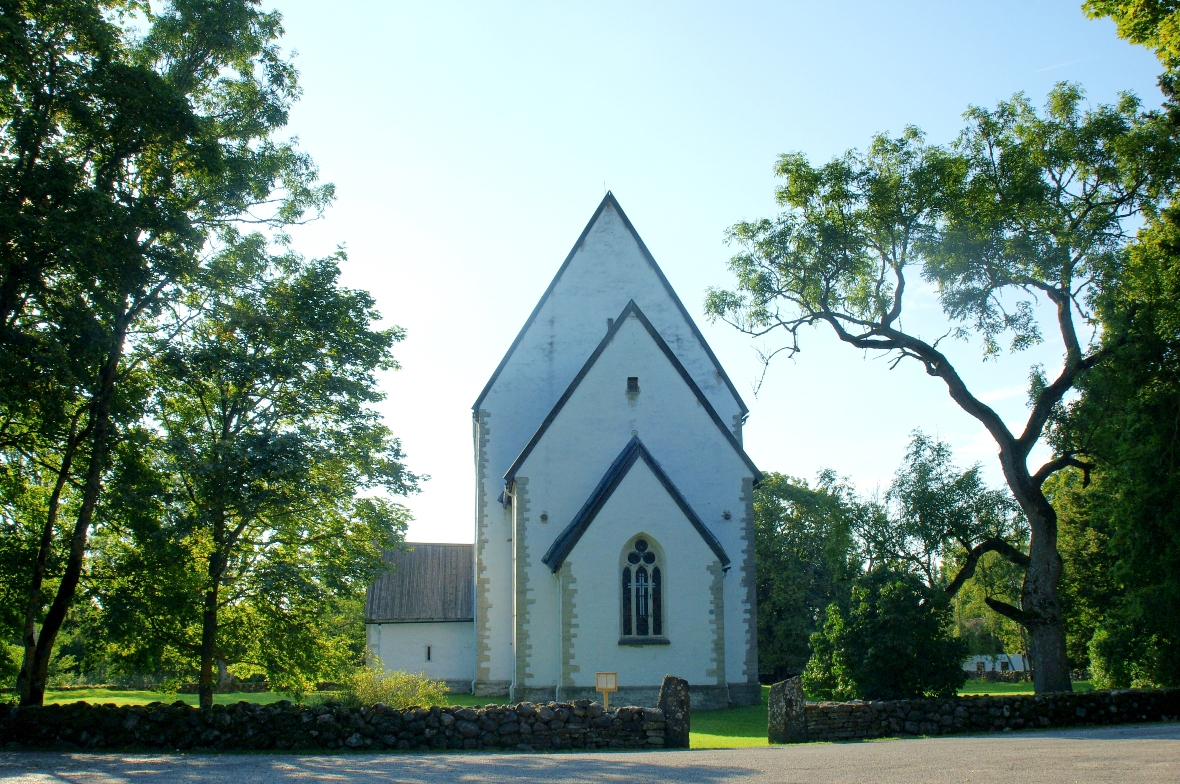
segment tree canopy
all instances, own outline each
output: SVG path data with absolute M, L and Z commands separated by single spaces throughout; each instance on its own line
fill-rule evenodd
M 777 218 L 736 224 L 728 237 L 742 249 L 729 264 L 738 281 L 734 290 L 711 290 L 706 302 L 707 313 L 753 335 L 785 334 L 785 353 L 800 351 L 803 328 L 825 324 L 852 347 L 889 353 L 895 362 L 913 360 L 945 384 L 952 399 L 986 428 L 997 444 L 1004 477 L 1031 530 L 1020 606 L 1002 610 L 1029 630 L 1038 692 L 1070 689 L 1064 626 L 1057 589 L 1061 576 L 1055 513 L 1041 487 L 1050 475 L 1068 466 L 1091 467 L 1068 448 L 1042 466 L 1029 466 L 1029 456 L 1070 389 L 1110 353 L 1106 346 L 1079 336 L 1078 324 L 1099 328 L 1096 296 L 1118 281 L 1137 215 L 1154 212 L 1171 181 L 1174 152 L 1168 124 L 1126 94 L 1115 105 L 1086 108 L 1080 87 L 1063 84 L 1052 90 L 1042 115 L 1020 94 L 990 110 L 972 107 L 966 114 L 967 126 L 954 145 L 929 145 L 920 131 L 909 127 L 900 137 L 876 136 L 864 153 L 854 151 L 815 168 L 800 154 L 781 155 L 776 171 L 783 181 L 776 195 L 784 210 Z M 946 339 L 979 339 L 984 359 L 1003 350 L 1020 351 L 1045 339 L 1038 303 L 1053 312 L 1052 328 L 1062 347 L 1062 367 L 1052 379 L 1033 367 L 1028 419 L 1017 432 L 973 392 L 939 345 Z M 901 324 L 905 295 L 915 276 L 935 289 L 948 325 L 945 333 L 927 336 L 906 331 Z
M 289 601 L 242 623 L 277 646 L 303 628 L 292 620 L 318 591 L 355 596 L 355 583 L 372 570 L 381 543 L 393 544 L 405 515 L 383 495 L 359 502 L 354 493 L 367 487 L 395 495 L 412 489 L 414 476 L 402 468 L 397 444 L 367 406 L 376 400 L 372 371 L 392 367 L 389 349 L 402 333 L 372 329 L 372 300 L 336 285 L 338 258 L 309 262 L 265 249 L 284 240 L 283 227 L 318 215 L 334 195 L 307 155 L 279 135 L 299 90 L 296 70 L 280 48 L 281 18 L 252 0 L 176 0 L 161 5 L 125 0 L 23 1 L 0 8 L 0 539 L 5 629 L 19 629 L 24 649 L 19 681 L 22 703 L 41 703 L 57 636 L 69 615 L 165 604 L 178 608 L 231 573 L 232 600 L 266 590 Z M 258 653 L 254 663 L 297 687 L 308 667 L 281 667 Z M 182 651 L 187 620 L 156 613 L 154 619 Z M 335 535 L 353 543 L 334 552 L 321 544 Z M 96 542 L 120 569 L 103 572 Z M 196 561 L 215 568 L 203 576 L 192 574 Z M 92 604 L 77 608 L 80 587 Z

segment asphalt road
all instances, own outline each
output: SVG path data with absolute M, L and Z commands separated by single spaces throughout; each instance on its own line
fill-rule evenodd
M 326 782 L 352 784 L 383 782 L 462 782 L 538 780 L 553 784 L 568 782 L 718 782 L 814 784 L 961 784 L 973 782 L 1002 782 L 1006 784 L 1063 784 L 1180 782 L 1180 723 L 1060 731 L 708 751 L 557 754 L 390 754 L 308 755 L 286 754 L 201 754 L 173 755 L 52 753 L 0 753 L 0 782 L 95 784 L 151 782 L 278 784 L 282 782 Z

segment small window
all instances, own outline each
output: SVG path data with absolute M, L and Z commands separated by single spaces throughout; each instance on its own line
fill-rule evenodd
M 1001 661 L 1000 664 L 1001 671 L 1006 672 L 1010 670 L 1010 665 L 1008 661 Z
M 983 673 L 985 670 L 985 666 L 984 662 L 980 661 L 981 662 L 976 662 L 976 671 L 979 673 Z
M 639 392 L 638 377 L 628 377 L 626 390 L 628 395 L 638 394 Z
M 432 661 L 432 646 L 426 646 L 426 661 Z

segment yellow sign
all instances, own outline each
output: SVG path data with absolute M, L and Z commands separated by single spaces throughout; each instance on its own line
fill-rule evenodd
M 618 678 L 616 672 L 595 672 L 596 684 L 596 690 L 603 694 L 604 700 L 604 708 L 609 710 L 609 694 L 618 690 Z

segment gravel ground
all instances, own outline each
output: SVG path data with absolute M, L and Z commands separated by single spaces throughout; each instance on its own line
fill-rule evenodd
M 1180 782 L 1180 723 L 1057 731 L 706 751 L 532 754 L 358 754 L 336 755 L 263 754 L 191 754 L 179 755 L 0 752 L 0 782 L 95 784 L 182 781 L 188 784 L 319 782 L 367 784 L 379 782 L 455 782 L 540 780 L 553 784 L 564 782 L 769 782 L 797 784 L 962 784 L 966 782 L 1003 782 L 1007 784 L 1063 784 Z

